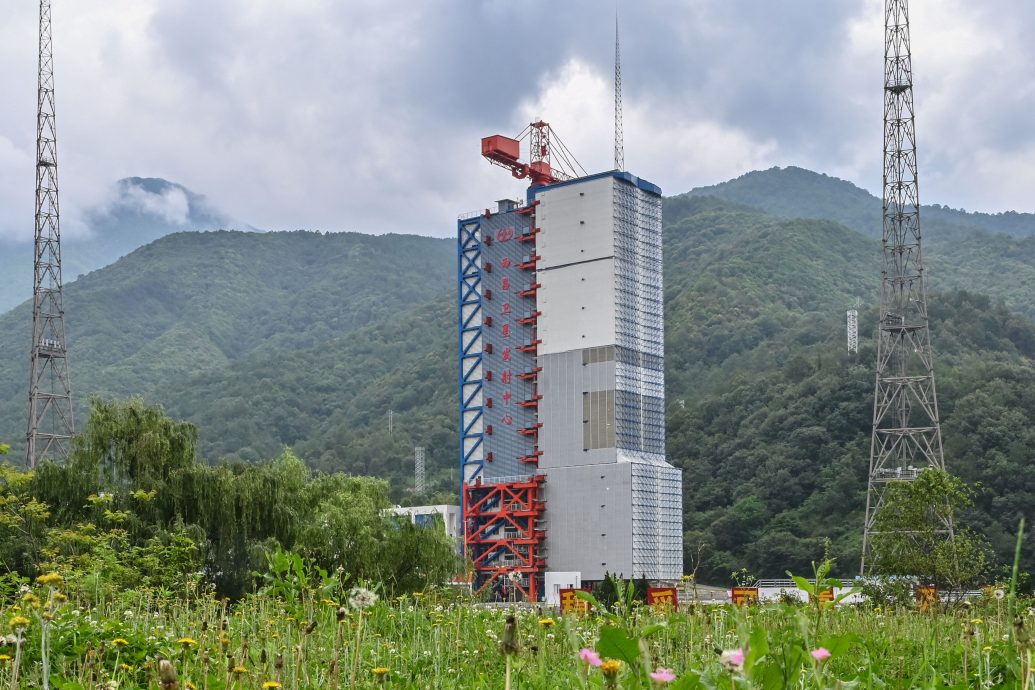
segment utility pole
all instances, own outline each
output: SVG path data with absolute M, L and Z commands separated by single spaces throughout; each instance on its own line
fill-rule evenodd
M 74 425 L 64 323 L 59 213 L 52 34 L 50 0 L 41 0 L 39 9 L 38 97 L 36 163 L 34 280 L 33 321 L 27 440 L 27 465 L 34 468 L 42 459 L 64 460 L 68 456 Z
M 885 45 L 882 281 L 877 346 L 876 377 L 868 489 L 864 527 L 861 572 L 865 575 L 874 555 L 877 519 L 882 507 L 886 486 L 893 481 L 911 481 L 925 468 L 945 469 L 930 338 L 924 268 L 922 259 L 917 176 L 917 161 L 908 8 L 908 0 L 885 0 Z M 952 539 L 952 525 L 946 525 L 946 539 Z

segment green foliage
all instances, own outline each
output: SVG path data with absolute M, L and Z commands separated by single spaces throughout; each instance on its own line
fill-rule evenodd
M 959 524 L 959 512 L 971 505 L 972 491 L 960 479 L 940 470 L 924 469 L 915 480 L 907 482 L 889 482 L 885 490 L 883 504 L 874 526 L 872 570 L 874 574 L 887 577 L 913 578 L 922 584 L 933 584 L 943 591 L 959 591 L 977 586 L 988 575 L 992 559 L 991 548 L 986 539 Z
M 446 579 L 460 568 L 454 546 L 442 529 L 421 529 L 390 517 L 387 484 L 375 478 L 315 474 L 289 450 L 268 463 L 204 465 L 195 460 L 195 427 L 171 419 L 160 410 L 134 400 L 92 403 L 92 413 L 81 436 L 76 437 L 68 464 L 42 463 L 33 474 L 0 465 L 0 557 L 8 570 L 34 576 L 45 569 L 78 574 L 74 582 L 87 591 L 109 592 L 132 586 L 175 592 L 196 590 L 203 580 L 225 594 L 238 596 L 252 588 L 252 572 L 270 564 L 265 553 L 277 548 L 298 551 L 289 558 L 302 560 L 316 572 L 333 571 L 384 582 L 388 591 L 412 591 Z

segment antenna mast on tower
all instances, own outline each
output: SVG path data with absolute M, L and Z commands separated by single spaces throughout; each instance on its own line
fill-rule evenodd
M 74 424 L 68 368 L 63 306 L 56 141 L 53 57 L 50 0 L 41 0 L 39 19 L 37 147 L 35 209 L 34 297 L 27 441 L 27 464 L 33 468 L 43 459 L 67 459 Z
M 930 339 L 924 269 L 922 260 L 917 177 L 917 164 L 909 25 L 907 0 L 885 0 L 885 47 L 882 281 L 877 350 L 876 380 L 868 490 L 863 538 L 862 573 L 866 574 L 880 543 L 875 544 L 877 519 L 881 510 L 886 486 L 891 481 L 912 480 L 926 467 L 945 470 Z M 945 538 L 952 539 L 952 525 L 946 524 Z
M 615 61 L 614 94 L 615 98 L 614 109 L 614 124 L 615 128 L 614 139 L 614 168 L 620 171 L 624 170 L 624 149 L 622 115 L 621 68 L 619 35 L 618 14 L 616 5 L 615 28 Z

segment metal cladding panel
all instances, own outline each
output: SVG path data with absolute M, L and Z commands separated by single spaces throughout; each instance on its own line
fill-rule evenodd
M 546 469 L 547 480 L 544 485 L 546 494 L 547 557 L 551 570 L 581 572 L 583 580 L 602 580 L 606 572 L 630 577 L 634 571 L 634 531 L 631 463 L 614 463 L 603 465 L 587 465 Z
M 529 216 L 510 211 L 482 219 L 482 340 L 484 453 L 485 457 L 483 476 L 487 479 L 530 474 L 534 468 L 520 459 L 534 454 L 535 436 L 521 434 L 520 430 L 534 427 L 537 422 L 536 407 L 523 407 L 519 404 L 535 396 L 534 383 L 520 378 L 519 374 L 532 371 L 536 366 L 536 351 L 522 351 L 518 348 L 529 344 L 536 338 L 535 325 L 523 325 L 518 322 L 536 311 L 535 295 L 523 297 L 517 293 L 529 288 L 536 278 L 536 272 L 520 268 L 519 264 L 529 261 L 534 251 L 533 246 L 518 239 L 532 225 Z
M 682 480 L 681 471 L 665 463 L 641 462 L 635 461 L 627 464 L 631 469 L 632 522 L 633 544 L 633 576 L 652 579 L 671 580 L 680 578 L 683 572 L 682 501 Z
M 658 357 L 664 355 L 662 243 L 661 199 L 629 184 L 619 182 L 616 186 L 614 200 L 615 232 L 615 302 L 617 327 L 616 344 L 621 347 Z
M 615 181 L 609 176 L 557 187 L 548 187 L 535 195 L 539 203 L 536 212 L 537 225 L 540 231 L 536 247 L 541 258 L 539 266 L 542 271 L 569 264 L 599 259 L 610 259 L 614 252 L 614 216 L 612 211 Z
M 539 300 L 540 307 L 539 332 L 542 342 L 539 352 L 543 355 L 614 344 L 616 336 L 615 303 L 615 276 L 613 262 L 608 259 L 540 271 L 538 275 L 541 286 Z
M 584 427 L 587 421 L 584 408 L 584 398 L 587 393 L 614 390 L 615 380 L 613 354 L 610 361 L 586 356 L 586 350 L 577 350 L 557 354 L 541 355 L 538 360 L 542 370 L 540 377 L 540 391 L 543 397 L 540 403 L 540 419 L 543 424 L 540 434 L 540 449 L 543 453 L 538 467 L 545 468 L 617 462 L 617 456 L 614 448 L 587 449 L 584 443 Z
M 615 231 L 615 259 L 616 359 L 616 388 L 617 446 L 631 457 L 663 462 L 665 454 L 663 286 L 662 258 L 661 201 L 657 196 L 629 183 L 617 181 L 614 199 Z

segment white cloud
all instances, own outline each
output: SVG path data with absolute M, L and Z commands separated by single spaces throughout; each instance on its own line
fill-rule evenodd
M 105 3 L 60 3 L 53 8 L 62 202 L 66 235 L 82 231 L 81 210 L 101 203 L 111 182 L 129 176 L 162 176 L 206 195 L 229 215 L 260 227 L 453 234 L 456 213 L 481 207 L 499 196 L 522 196 L 523 185 L 479 159 L 478 139 L 492 133 L 514 134 L 535 116 L 549 120 L 589 171 L 612 167 L 611 18 L 596 2 L 464 3 L 438 0 L 392 6 L 376 0 L 224 0 L 110 0 Z M 882 0 L 713 3 L 653 0 L 623 6 L 626 166 L 673 193 L 737 176 L 753 168 L 795 164 L 844 177 L 874 190 L 880 177 Z M 1035 11 L 1023 0 L 998 0 L 977 4 L 950 0 L 912 5 L 923 199 L 967 208 L 1032 208 L 1032 173 L 1022 154 L 1035 145 L 1029 114 L 1035 109 Z M 0 237 L 23 237 L 32 216 L 36 27 L 34 3 L 8 3 L 0 30 L 0 94 Z M 549 9 L 556 20 L 544 25 L 536 17 Z
M 690 116 L 664 102 L 639 102 L 623 98 L 623 127 L 626 170 L 659 184 L 667 193 L 675 194 L 737 176 L 747 170 L 769 167 L 777 161 L 778 146 L 773 140 L 757 141 L 741 130 L 714 120 Z M 514 126 L 519 127 L 548 113 L 551 125 L 589 173 L 612 169 L 613 165 L 614 120 L 612 75 L 601 73 L 574 57 L 558 70 L 543 79 L 540 92 L 534 100 L 521 104 Z

